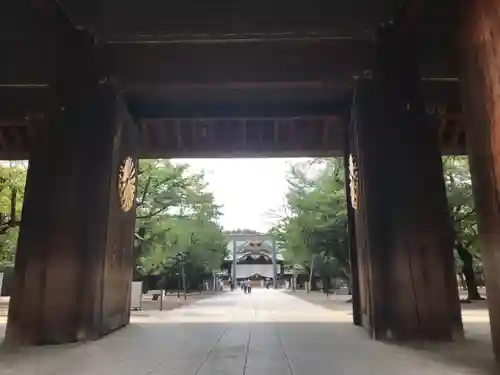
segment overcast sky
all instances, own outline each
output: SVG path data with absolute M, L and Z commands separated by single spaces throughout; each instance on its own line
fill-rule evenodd
M 270 228 L 275 220 L 269 215 L 269 211 L 277 209 L 283 206 L 284 198 L 287 188 L 286 173 L 291 163 L 308 160 L 304 158 L 285 159 L 281 158 L 264 159 L 174 159 L 173 163 L 188 163 L 193 171 L 205 171 L 206 179 L 209 184 L 209 190 L 213 192 L 217 203 L 223 205 L 223 215 L 221 223 L 225 229 L 235 229 L 242 228 L 253 229 L 264 232 Z

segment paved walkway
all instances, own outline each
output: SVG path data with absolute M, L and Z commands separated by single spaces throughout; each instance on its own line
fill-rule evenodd
M 264 290 L 254 290 L 250 296 L 239 291 L 219 295 L 172 311 L 160 312 L 149 311 L 135 314 L 132 325 L 96 342 L 64 346 L 31 348 L 19 353 L 0 355 L 0 374 L 33 375 L 221 375 L 395 375 L 406 374 L 431 375 L 485 374 L 479 370 L 439 360 L 421 351 L 370 341 L 363 330 L 352 326 L 350 313 L 344 308 L 337 311 L 319 306 L 280 291 Z

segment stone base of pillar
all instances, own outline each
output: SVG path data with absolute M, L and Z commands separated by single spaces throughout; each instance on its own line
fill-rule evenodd
M 133 168 L 136 168 L 138 131 L 120 98 L 111 87 L 104 84 L 92 98 L 65 107 L 64 111 L 38 126 L 37 148 L 31 154 L 15 268 L 15 283 L 9 311 L 5 343 L 14 345 L 59 344 L 98 338 L 129 323 L 130 292 L 133 264 L 133 234 L 135 222 L 135 180 Z

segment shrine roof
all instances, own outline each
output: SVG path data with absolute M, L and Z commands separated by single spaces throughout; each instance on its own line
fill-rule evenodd
M 276 260 L 281 262 L 284 261 L 284 258 L 282 254 L 278 253 L 276 255 Z M 233 260 L 233 257 L 231 253 L 224 258 L 224 261 L 228 262 Z M 239 253 L 241 254 L 237 254 L 237 261 L 247 255 L 249 254 L 247 253 Z M 272 254 L 268 254 L 270 258 L 270 256 Z
M 225 261 L 233 261 L 233 250 L 235 250 L 237 258 L 238 259 L 249 254 L 263 254 L 267 256 L 272 256 L 273 240 L 273 236 L 266 234 L 229 234 L 225 236 L 228 238 L 227 250 L 227 256 L 225 257 Z M 278 261 L 283 261 L 284 259 L 281 253 L 283 250 L 276 243 L 277 252 L 276 257 Z

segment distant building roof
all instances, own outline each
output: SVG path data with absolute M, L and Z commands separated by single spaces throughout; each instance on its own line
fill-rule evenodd
M 284 261 L 284 258 L 282 254 L 281 253 L 277 253 L 276 256 L 276 260 L 279 261 Z M 224 261 L 232 261 L 233 259 L 233 255 L 232 253 L 230 254 L 224 258 Z M 241 254 L 237 254 L 237 260 L 238 260 L 247 255 L 249 254 L 247 253 L 239 253 Z M 270 257 L 272 257 L 272 253 L 268 253 L 264 255 L 266 255 Z
M 272 235 L 254 234 L 228 234 L 227 256 L 225 257 L 225 261 L 233 261 L 233 252 L 236 252 L 236 258 L 239 259 L 250 254 L 272 257 L 273 247 L 275 244 L 274 239 Z M 284 259 L 281 253 L 282 250 L 277 247 L 276 259 L 279 261 L 283 261 Z

